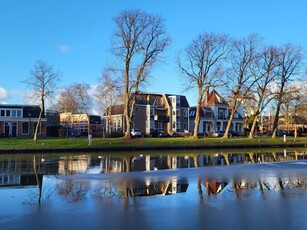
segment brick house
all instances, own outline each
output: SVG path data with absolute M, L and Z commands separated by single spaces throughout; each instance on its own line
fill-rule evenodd
M 36 105 L 0 105 L 0 131 L 1 137 L 30 137 L 34 133 L 36 125 L 37 124 L 40 111 L 40 106 Z M 40 126 L 38 134 L 44 136 L 46 135 L 46 124 L 47 120 L 44 114 L 42 117 Z

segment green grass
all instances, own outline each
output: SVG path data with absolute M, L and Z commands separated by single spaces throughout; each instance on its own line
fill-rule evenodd
M 31 150 L 29 149 L 40 150 L 48 149 L 55 150 L 62 150 L 79 149 L 89 150 L 93 149 L 110 150 L 114 149 L 118 150 L 125 149 L 158 149 L 203 148 L 232 148 L 263 147 L 275 147 L 301 146 L 306 147 L 307 143 L 307 137 L 301 137 L 296 139 L 288 137 L 285 143 L 282 138 L 278 138 L 274 139 L 270 138 L 257 138 L 253 139 L 243 138 L 231 138 L 227 139 L 219 138 L 208 138 L 194 139 L 193 137 L 187 138 L 182 138 L 178 137 L 176 138 L 141 138 L 128 140 L 123 138 L 93 138 L 90 146 L 87 138 L 51 138 L 39 139 L 37 143 L 33 143 L 33 140 L 29 139 L 0 139 L 0 150 Z

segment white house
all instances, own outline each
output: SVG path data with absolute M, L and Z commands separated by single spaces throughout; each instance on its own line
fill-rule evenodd
M 214 90 L 209 93 L 208 91 L 205 99 L 201 102 L 200 119 L 198 133 L 203 134 L 207 133 L 210 131 L 225 131 L 232 109 L 226 100 L 221 96 Z M 236 112 L 232 123 L 230 131 L 234 131 L 239 132 L 243 131 L 243 118 L 244 116 L 242 107 L 239 107 Z M 189 115 L 190 119 L 190 131 L 194 131 L 194 123 L 196 112 L 196 107 L 191 107 Z M 241 100 L 242 98 L 238 99 Z

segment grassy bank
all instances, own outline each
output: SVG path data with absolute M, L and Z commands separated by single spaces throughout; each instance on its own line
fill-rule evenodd
M 39 139 L 37 143 L 33 143 L 33 141 L 29 139 L 0 139 L 0 152 L 29 151 L 61 151 L 74 150 L 93 151 L 114 150 L 147 149 L 190 149 L 213 148 L 248 148 L 271 147 L 291 147 L 295 146 L 302 147 L 307 147 L 307 137 L 301 137 L 296 139 L 288 137 L 285 143 L 283 138 L 271 139 L 273 138 L 257 138 L 253 139 L 243 138 L 231 138 L 227 139 L 219 138 L 211 138 L 195 139 L 191 137 L 189 138 L 181 138 L 140 138 L 127 140 L 123 138 L 93 138 L 90 146 L 87 138 L 65 138 Z

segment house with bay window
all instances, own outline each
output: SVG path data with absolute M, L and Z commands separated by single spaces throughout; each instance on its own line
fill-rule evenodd
M 132 124 L 131 128 L 140 130 L 142 134 L 149 135 L 151 131 L 156 130 L 172 135 L 175 133 L 182 132 L 189 129 L 189 104 L 185 96 L 171 94 L 155 93 L 138 92 L 138 94 L 134 95 L 136 100 Z M 124 107 L 124 103 L 122 99 L 120 99 L 112 106 L 109 114 L 105 113 L 104 118 L 106 122 L 106 132 L 115 131 L 125 132 Z
M 200 121 L 199 126 L 198 133 L 203 134 L 207 134 L 211 131 L 225 131 L 227 126 L 232 109 L 228 102 L 214 90 L 210 91 L 212 92 L 207 91 L 205 98 L 201 103 L 200 116 Z M 243 132 L 244 116 L 244 112 L 242 107 L 240 106 L 237 110 L 234 116 L 230 130 L 230 131 Z M 196 112 L 196 107 L 191 107 L 189 116 L 190 120 L 190 131 L 194 131 L 194 123 Z M 242 98 L 239 98 L 240 101 Z
M 31 137 L 35 130 L 37 124 L 40 111 L 40 106 L 34 105 L 6 105 L 2 104 L 4 105 L 0 105 L 0 133 L 1 137 L 20 137 L 24 136 L 27 137 Z M 44 114 L 39 128 L 38 134 L 45 136 L 46 134 L 46 124 L 47 120 Z

